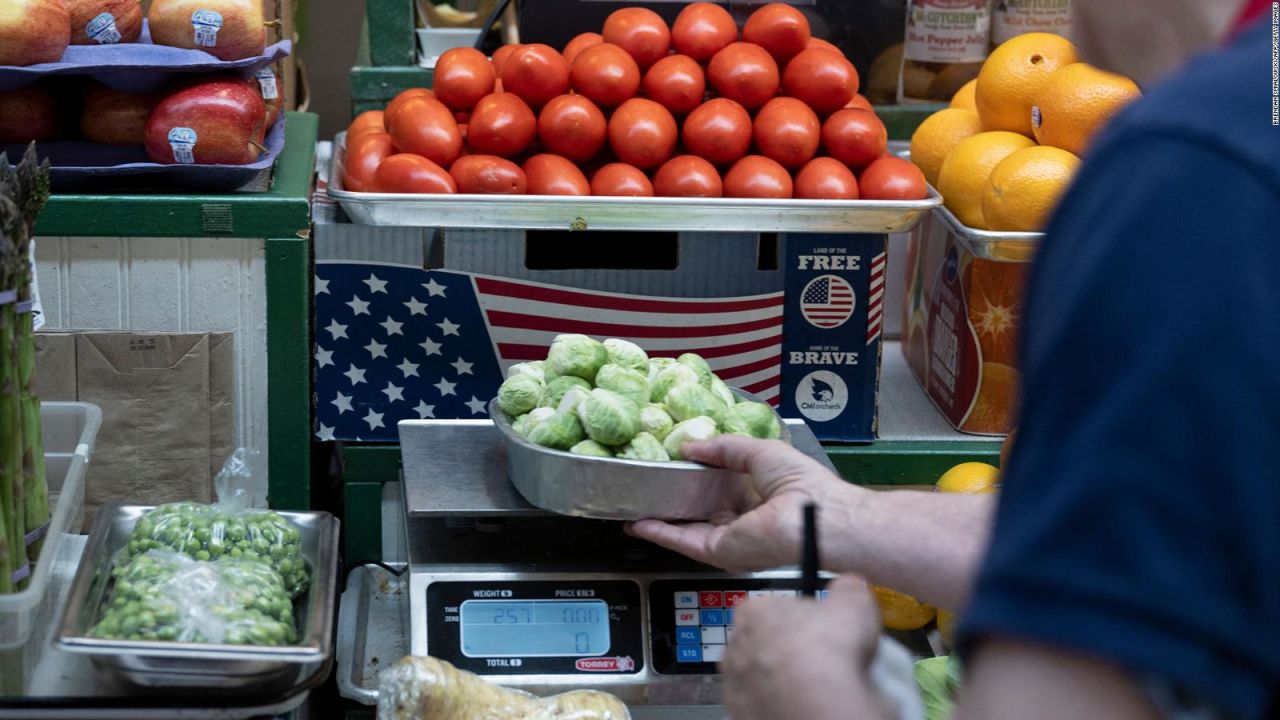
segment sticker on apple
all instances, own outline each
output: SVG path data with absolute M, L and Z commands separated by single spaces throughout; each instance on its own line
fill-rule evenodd
M 262 95 L 264 100 L 269 101 L 279 97 L 276 76 L 270 67 L 263 67 L 256 72 L 255 76 L 260 85 Z
M 194 129 L 185 127 L 173 127 L 167 135 L 172 150 L 175 162 L 179 164 L 195 164 L 194 149 L 197 140 L 197 134 Z
M 199 9 L 192 14 L 192 22 L 194 30 L 194 44 L 202 47 L 217 47 L 217 33 L 223 26 L 223 17 L 219 12 L 205 9 Z
M 116 25 L 116 18 L 110 13 L 104 12 L 92 18 L 85 26 L 87 36 L 99 44 L 118 44 L 122 37 Z

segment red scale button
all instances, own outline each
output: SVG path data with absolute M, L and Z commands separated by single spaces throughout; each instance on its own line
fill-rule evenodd
M 699 603 L 701 608 L 718 608 L 723 607 L 723 596 L 721 592 L 703 591 L 699 593 Z
M 748 596 L 747 591 L 725 591 L 724 596 L 725 608 L 735 608 L 745 602 Z

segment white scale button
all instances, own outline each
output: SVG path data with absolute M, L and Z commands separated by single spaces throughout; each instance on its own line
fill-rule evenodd
M 702 662 L 720 662 L 723 657 L 725 645 L 702 645 Z
M 700 624 L 699 619 L 699 610 L 676 610 L 676 626 L 697 626 Z
M 798 594 L 796 590 L 772 590 L 772 595 L 776 597 L 796 597 Z
M 701 629 L 701 642 L 705 645 L 722 645 L 727 642 L 726 627 L 717 627 L 703 626 Z
M 771 595 L 771 591 L 767 590 L 749 590 L 748 593 L 748 598 L 752 598 L 767 597 Z
M 677 592 L 675 595 L 675 608 L 697 608 L 699 605 L 699 597 L 697 592 Z
M 731 641 L 733 632 L 733 628 L 729 627 L 725 628 L 726 634 L 726 644 Z

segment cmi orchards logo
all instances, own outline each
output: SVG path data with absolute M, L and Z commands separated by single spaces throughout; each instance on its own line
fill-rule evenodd
M 796 406 L 802 415 L 815 422 L 826 422 L 834 419 L 840 415 L 848 404 L 848 390 L 844 380 L 834 373 L 824 370 L 817 370 L 803 377 L 797 385 L 795 397 Z

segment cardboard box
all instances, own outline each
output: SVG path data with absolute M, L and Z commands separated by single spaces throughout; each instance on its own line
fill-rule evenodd
M 911 369 L 931 400 L 956 429 L 974 434 L 995 435 L 1008 433 L 1016 420 L 1019 379 L 1017 345 L 1023 311 L 1023 288 L 1034 242 L 1026 232 L 1004 240 L 1001 234 L 965 229 L 943 208 L 930 213 L 910 234 L 907 251 L 902 348 Z
M 699 351 L 730 385 L 756 393 L 778 406 L 784 416 L 806 418 L 821 440 L 868 441 L 876 437 L 885 237 L 880 235 L 784 235 L 777 238 L 738 233 L 624 234 L 385 228 L 350 224 L 335 205 L 321 202 L 314 207 L 316 439 L 396 442 L 398 420 L 421 418 L 482 418 L 509 364 L 543 357 L 554 335 L 573 332 L 632 339 L 657 356 Z

